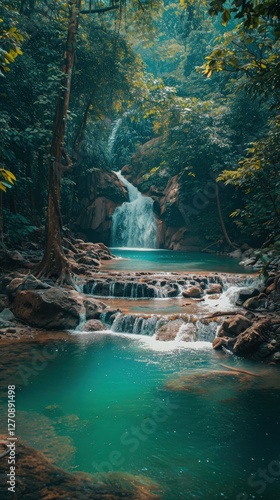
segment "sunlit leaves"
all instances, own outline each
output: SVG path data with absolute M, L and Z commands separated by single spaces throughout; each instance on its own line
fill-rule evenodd
M 274 35 L 276 39 L 280 36 L 279 22 L 280 14 L 280 5 L 278 0 L 264 0 L 256 1 L 232 0 L 229 2 L 225 0 L 212 0 L 208 2 L 209 12 L 210 16 L 221 15 L 222 23 L 225 27 L 231 18 L 239 19 L 245 29 L 255 29 L 259 27 L 265 19 L 273 29 Z
M 10 71 L 9 65 L 14 62 L 18 55 L 22 55 L 21 45 L 24 39 L 21 33 L 14 27 L 4 28 L 3 25 L 4 20 L 0 18 L 0 75 L 4 76 L 4 73 Z
M 0 190 L 3 191 L 7 191 L 7 188 L 11 188 L 16 180 L 16 178 L 14 174 L 8 170 L 2 167 L 0 169 Z

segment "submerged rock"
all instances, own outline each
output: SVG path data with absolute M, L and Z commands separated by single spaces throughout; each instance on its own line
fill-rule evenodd
M 43 499 L 53 500 L 60 499 L 67 499 L 76 500 L 80 499 L 101 500 L 116 500 L 123 498 L 130 500 L 158 500 L 161 498 L 162 490 L 158 484 L 148 478 L 141 476 L 133 476 L 124 472 L 115 472 L 93 475 L 84 473 L 72 474 L 54 465 L 41 453 L 27 444 L 23 444 L 20 439 L 16 446 L 16 472 L 17 476 L 16 485 L 16 498 L 19 499 L 23 498 L 32 500 Z M 5 481 L 0 481 L 0 498 L 7 498 L 7 487 L 6 476 L 8 455 L 0 460 L 0 477 L 5 477 Z M 5 452 L 9 443 L 6 435 L 0 435 L 0 453 Z

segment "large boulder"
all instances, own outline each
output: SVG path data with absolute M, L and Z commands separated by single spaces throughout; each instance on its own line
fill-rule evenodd
M 247 357 L 253 355 L 257 351 L 259 347 L 266 339 L 270 324 L 268 320 L 260 320 L 254 324 L 238 336 L 234 345 L 233 348 L 234 353 L 238 355 Z
M 25 290 L 17 292 L 11 308 L 15 316 L 21 320 L 25 321 L 32 326 L 48 329 L 75 329 L 78 325 L 85 311 L 85 296 L 72 290 L 67 290 L 60 288 L 52 287 L 46 290 Z M 86 309 L 91 311 L 89 318 L 98 317 L 100 311 L 104 309 L 104 305 L 96 301 L 92 298 L 90 300 L 91 308 L 88 303 Z M 94 308 L 94 315 L 92 312 Z
M 249 319 L 244 316 L 240 314 L 235 315 L 235 316 L 225 319 L 222 324 L 218 331 L 217 336 L 218 337 L 232 336 L 235 337 L 244 331 L 252 325 L 252 323 Z

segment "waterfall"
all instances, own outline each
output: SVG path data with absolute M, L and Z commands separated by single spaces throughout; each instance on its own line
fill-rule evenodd
M 207 322 L 199 319 L 194 320 L 190 317 L 185 317 L 180 315 L 176 318 L 173 316 L 147 315 L 131 314 L 118 313 L 111 323 L 111 328 L 112 332 L 142 335 L 155 336 L 159 332 L 162 327 L 165 327 L 167 332 L 167 339 L 162 338 L 159 340 L 172 340 L 172 338 L 181 341 L 189 342 L 198 340 L 212 342 L 215 337 L 219 323 L 215 321 Z
M 126 186 L 128 193 L 129 201 L 124 203 L 119 207 L 115 211 L 112 218 L 112 232 L 111 243 L 113 247 L 142 248 L 157 248 L 157 222 L 153 210 L 153 199 L 142 195 L 139 190 L 123 177 L 120 172 L 115 172 L 122 183 Z

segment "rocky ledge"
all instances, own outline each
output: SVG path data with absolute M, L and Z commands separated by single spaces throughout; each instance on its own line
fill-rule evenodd
M 261 289 L 253 293 L 251 297 L 243 296 L 239 293 L 239 304 L 242 305 L 242 311 L 237 313 L 225 314 L 225 318 L 218 330 L 217 335 L 213 342 L 213 349 L 225 349 L 230 351 L 239 356 L 272 363 L 280 363 L 280 273 L 271 273 Z
M 76 329 L 82 321 L 85 329 L 104 329 L 104 325 L 99 320 L 102 313 L 106 312 L 108 317 L 115 312 L 102 302 L 94 298 L 69 288 L 69 289 L 54 286 L 50 280 L 40 281 L 31 275 L 23 276 L 18 275 L 17 277 L 7 276 L 2 282 L 2 291 L 6 292 L 0 296 L 0 330 L 0 335 L 17 336 L 18 330 L 22 331 L 22 324 L 27 325 L 26 331 L 30 327 L 43 328 L 47 330 Z

